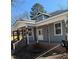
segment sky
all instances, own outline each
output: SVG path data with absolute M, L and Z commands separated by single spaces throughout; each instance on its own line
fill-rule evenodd
M 32 7 L 35 3 L 39 3 L 43 6 L 47 13 L 49 13 L 53 12 L 57 10 L 63 9 L 67 9 L 68 7 L 68 0 L 16 0 L 16 2 L 14 2 L 14 3 L 11 7 L 11 14 L 12 18 L 14 18 L 15 18 L 24 13 L 27 12 L 29 13 L 30 12 Z M 13 19 L 12 19 L 12 20 L 13 20 Z

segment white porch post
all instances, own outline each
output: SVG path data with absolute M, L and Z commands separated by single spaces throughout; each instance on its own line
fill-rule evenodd
M 27 33 L 27 44 L 29 44 L 29 37 Z
M 67 34 L 68 34 L 66 31 L 68 30 L 66 29 L 67 27 L 68 16 L 66 16 L 64 20 L 65 24 L 65 40 L 68 36 Z M 66 36 L 67 36 L 67 37 L 66 38 Z
M 38 43 L 38 33 L 37 35 L 38 31 L 37 26 L 36 28 L 36 43 Z
M 38 44 L 38 40 L 37 38 L 37 42 Z

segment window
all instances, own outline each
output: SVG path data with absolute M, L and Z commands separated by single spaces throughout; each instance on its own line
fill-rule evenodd
M 60 22 L 56 23 L 54 25 L 54 34 L 58 36 L 62 35 L 62 23 Z
M 29 33 L 28 32 L 29 36 L 32 36 L 32 29 L 28 29 Z
M 42 35 L 42 29 L 38 29 L 38 35 Z
M 32 32 L 29 32 L 29 36 L 32 36 Z
M 41 35 L 41 31 L 39 29 L 39 35 Z
M 42 15 L 38 16 L 37 19 L 38 21 L 43 20 L 43 19 Z

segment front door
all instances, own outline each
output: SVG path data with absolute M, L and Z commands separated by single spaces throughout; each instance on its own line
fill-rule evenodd
M 37 39 L 39 40 L 43 40 L 43 33 L 42 29 L 37 29 Z

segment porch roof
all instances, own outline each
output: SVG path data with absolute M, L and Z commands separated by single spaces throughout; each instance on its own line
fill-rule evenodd
M 66 11 L 64 12 L 59 14 L 48 18 L 44 20 L 42 20 L 38 22 L 37 22 L 34 20 L 22 19 L 24 20 L 17 20 L 14 26 L 12 26 L 11 30 L 13 31 L 19 29 L 17 28 L 26 27 L 27 28 L 29 26 L 37 26 L 35 27 L 45 25 L 55 22 L 63 20 L 66 20 L 64 19 L 68 17 L 65 16 L 68 16 L 68 11 Z
M 11 31 L 14 31 L 22 27 L 26 27 L 27 28 L 29 26 L 34 26 L 35 24 L 35 22 L 30 20 L 17 20 L 14 26 L 12 26 Z

